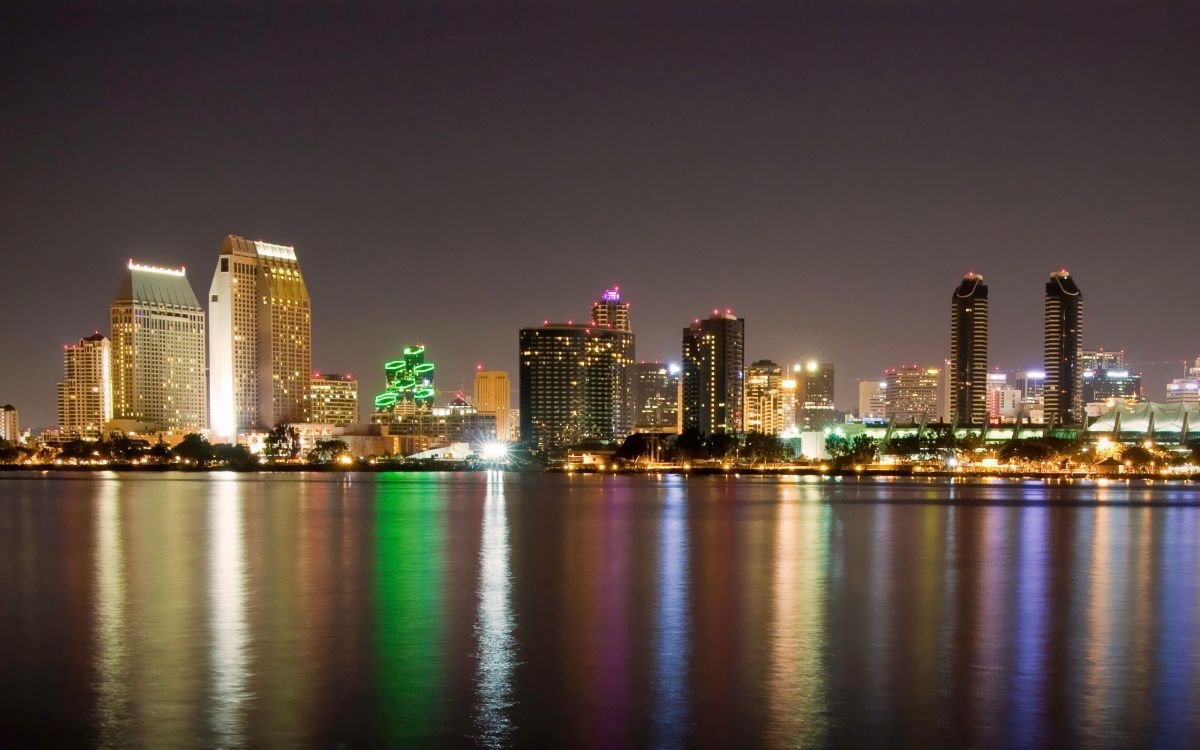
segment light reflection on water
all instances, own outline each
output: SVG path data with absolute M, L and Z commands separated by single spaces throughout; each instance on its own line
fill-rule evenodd
M 465 475 L 118 475 L 0 479 L 0 632 L 0 688 L 7 742 L 21 746 L 483 745 L 684 746 L 1200 746 L 1200 512 L 1194 487 L 1166 484 L 1015 482 L 941 484 L 915 481 L 529 476 L 491 472 Z

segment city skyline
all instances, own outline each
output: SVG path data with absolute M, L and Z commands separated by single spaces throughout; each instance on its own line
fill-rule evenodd
M 84 37 L 42 15 L 14 18 L 4 51 L 8 102 L 4 142 L 19 144 L 0 186 L 10 251 L 23 248 L 21 281 L 8 291 L 11 308 L 39 311 L 5 333 L 0 393 L 35 428 L 53 424 L 62 345 L 102 326 L 121 258 L 189 268 L 202 295 L 216 239 L 234 233 L 297 247 L 318 313 L 313 322 L 313 368 L 366 376 L 399 345 L 420 340 L 436 348 L 454 386 L 469 389 L 474 365 L 516 373 L 515 330 L 554 315 L 616 283 L 631 300 L 640 358 L 674 361 L 679 323 L 710 307 L 731 307 L 750 322 L 746 359 L 836 362 L 838 407 L 851 409 L 857 382 L 899 362 L 939 363 L 946 357 L 944 288 L 967 269 L 985 274 L 991 288 L 990 361 L 1009 368 L 1036 367 L 1041 361 L 1041 291 L 1037 279 L 1058 266 L 1077 273 L 1088 295 L 1086 346 L 1125 347 L 1152 395 L 1183 373 L 1181 362 L 1196 357 L 1187 316 L 1133 316 L 1190 293 L 1185 274 L 1158 273 L 1153 280 L 1114 270 L 1130 258 L 1150 269 L 1169 269 L 1195 249 L 1197 176 L 1191 146 L 1200 111 L 1190 72 L 1197 68 L 1196 17 L 1170 4 L 1134 16 L 1063 6 L 953 8 L 915 24 L 904 14 L 741 8 L 734 22 L 718 7 L 697 10 L 683 28 L 662 8 L 459 14 L 419 10 L 370 31 L 339 20 L 240 18 L 236 39 L 221 18 L 94 16 Z M 265 125 L 263 112 L 278 112 L 288 128 Z M 405 311 L 394 305 L 402 279 Z M 100 91 L 110 106 L 91 106 Z

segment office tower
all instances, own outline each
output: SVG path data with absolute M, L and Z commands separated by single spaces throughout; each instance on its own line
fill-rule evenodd
M 608 327 L 623 331 L 630 331 L 629 310 L 629 303 L 622 300 L 619 287 L 614 287 L 603 292 L 600 299 L 593 302 L 591 320 L 594 325 Z
M 1046 422 L 1052 424 L 1077 424 L 1083 421 L 1082 376 L 1082 327 L 1083 307 L 1081 291 L 1067 270 L 1052 273 L 1045 287 L 1044 312 L 1044 356 L 1045 386 L 1044 409 Z
M 680 375 L 680 367 L 676 365 L 667 365 L 656 361 L 638 363 L 635 368 L 634 392 L 635 412 L 635 428 L 640 431 L 653 432 L 675 431 L 678 423 L 678 395 Z
M 113 415 L 111 353 L 110 341 L 101 334 L 97 333 L 80 340 L 78 345 L 64 345 L 64 376 L 57 389 L 59 426 L 64 435 L 75 435 L 87 438 L 99 438 Z
M 987 423 L 988 317 L 988 288 L 979 274 L 967 273 L 952 295 L 949 378 L 950 382 L 950 420 L 953 424 L 980 425 Z
M 1173 379 L 1166 387 L 1166 403 L 1200 404 L 1200 358 L 1197 358 L 1193 367 L 1188 370 L 1187 377 Z
M 310 300 L 293 247 L 249 240 L 231 235 L 224 239 L 210 289 L 209 306 L 210 317 L 211 397 L 212 431 L 218 438 L 233 439 L 241 431 L 251 428 L 270 428 L 278 424 L 308 421 L 311 365 L 311 317 Z
M 1094 371 L 1090 370 L 1084 371 L 1082 385 L 1082 397 L 1084 404 L 1103 404 L 1107 406 L 1116 401 L 1122 401 L 1130 403 L 1142 401 L 1142 380 L 1141 373 L 1132 373 L 1126 369 L 1100 369 Z M 1090 409 L 1093 416 L 1100 413 L 1103 409 Z
M 13 444 L 20 442 L 19 414 L 17 409 L 10 404 L 5 404 L 0 407 L 0 438 Z
M 510 434 L 510 382 L 508 373 L 504 371 L 491 371 L 477 368 L 474 382 L 473 405 L 481 414 L 495 414 L 497 438 L 508 441 Z
M 113 418 L 122 421 L 122 429 L 159 431 L 177 434 L 200 431 L 206 426 L 205 337 L 205 315 L 187 279 L 185 268 L 163 268 L 139 264 L 130 260 L 120 290 L 110 309 L 112 401 Z
M 999 372 L 987 373 L 986 384 L 986 396 L 987 418 L 988 422 L 996 422 L 1001 420 L 1001 393 L 1008 390 L 1007 373 Z
M 519 404 L 522 440 L 534 451 L 543 453 L 567 447 L 585 440 L 617 441 L 632 433 L 634 423 L 633 382 L 634 335 L 626 330 L 588 325 L 547 323 L 540 327 L 521 329 L 519 336 L 520 349 Z
M 1122 370 L 1126 369 L 1124 350 L 1106 350 L 1102 348 L 1091 350 L 1083 350 L 1080 360 L 1080 366 L 1085 373 L 1090 370 L 1094 372 L 1100 370 Z
M 887 381 L 859 381 L 858 416 L 860 420 L 881 420 L 886 418 L 886 393 Z
M 338 373 L 314 373 L 310 383 L 310 412 L 309 421 L 318 424 L 357 424 L 359 419 L 358 412 L 358 382 L 351 375 Z
M 783 431 L 782 416 L 782 368 L 771 360 L 758 360 L 746 368 L 744 383 L 744 415 L 742 428 L 744 432 L 757 432 L 768 435 L 778 435 Z
M 683 369 L 682 377 L 681 422 L 683 430 L 695 428 L 705 435 L 720 432 L 736 434 L 741 426 L 743 405 L 744 319 L 736 318 L 729 309 L 722 313 L 714 309 L 712 316 L 702 320 L 697 318 L 688 328 L 683 329 L 682 341 Z
M 885 416 L 898 422 L 918 422 L 929 419 L 937 411 L 939 379 L 942 373 L 940 369 L 935 367 L 923 367 L 913 364 L 885 369 Z
M 800 369 L 793 368 L 798 382 L 797 395 L 798 402 L 796 419 L 798 429 L 805 431 L 820 430 L 835 423 L 836 419 L 834 396 L 834 363 L 809 360 Z

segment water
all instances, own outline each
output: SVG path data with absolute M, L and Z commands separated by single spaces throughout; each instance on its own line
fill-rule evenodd
M 909 481 L 477 475 L 11 475 L 0 478 L 0 740 L 4 746 L 210 747 L 263 746 L 617 746 L 1200 747 L 1200 512 L 1196 488 L 1178 485 L 1012 482 L 965 484 Z

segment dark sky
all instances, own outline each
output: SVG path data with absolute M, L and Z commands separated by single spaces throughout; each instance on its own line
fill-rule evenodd
M 28 425 L 52 424 L 62 344 L 107 327 L 107 310 L 127 258 L 187 265 L 193 288 L 205 297 L 222 237 L 228 233 L 296 245 L 314 304 L 314 367 L 353 371 L 367 401 L 382 385 L 381 363 L 409 342 L 426 342 L 444 388 L 469 380 L 475 361 L 516 373 L 517 328 L 550 319 L 583 319 L 600 289 L 619 283 L 631 301 L 639 358 L 678 359 L 680 328 L 716 305 L 747 318 L 747 356 L 785 362 L 812 355 L 837 362 L 839 404 L 855 404 L 855 382 L 899 361 L 937 362 L 948 351 L 948 298 L 965 270 L 982 272 L 991 289 L 992 365 L 1019 367 L 1040 364 L 1042 287 L 1050 270 L 1069 266 L 1086 295 L 1085 344 L 1127 349 L 1133 362 L 1169 362 L 1200 355 L 1194 302 L 1200 221 L 1200 3 L 1090 2 L 897 2 L 609 4 L 605 7 L 563 3 L 405 4 L 406 13 L 237 12 L 220 3 L 201 13 L 125 4 L 116 12 L 32 2 L 0 10 L 0 205 L 4 311 L 0 337 L 0 401 L 16 404 Z M 1172 366 L 1146 367 L 1156 399 Z

